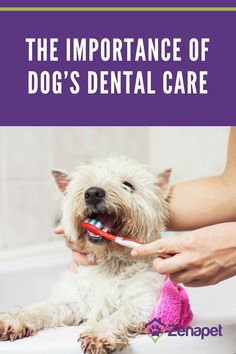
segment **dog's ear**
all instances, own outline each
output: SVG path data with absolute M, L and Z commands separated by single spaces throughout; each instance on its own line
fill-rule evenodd
M 62 193 L 64 193 L 70 181 L 70 176 L 66 172 L 59 170 L 52 170 L 51 172 L 59 189 Z
M 156 181 L 156 185 L 162 190 L 167 190 L 169 186 L 169 182 L 170 176 L 172 169 L 170 168 L 168 169 L 167 169 L 157 175 Z

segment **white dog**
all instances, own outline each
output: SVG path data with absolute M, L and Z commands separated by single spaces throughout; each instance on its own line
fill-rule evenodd
M 27 308 L 14 310 L 0 313 L 0 340 L 13 340 L 32 335 L 40 330 L 60 326 L 77 325 L 83 321 L 87 321 L 88 329 L 80 335 L 79 339 L 83 350 L 87 353 L 107 353 L 125 348 L 128 342 L 128 337 L 138 334 L 149 319 L 153 308 L 158 298 L 163 277 L 153 270 L 151 260 L 143 259 L 134 259 L 130 254 L 130 250 L 103 238 L 94 237 L 81 227 L 81 222 L 90 217 L 100 221 L 107 230 L 116 235 L 136 239 L 145 243 L 150 242 L 157 239 L 163 229 L 168 216 L 168 205 L 165 200 L 166 190 L 170 169 L 157 176 L 148 172 L 145 167 L 129 159 L 113 157 L 79 166 L 75 172 L 69 175 L 60 171 L 52 172 L 59 188 L 63 195 L 63 217 L 65 228 L 65 233 L 71 241 L 82 243 L 83 249 L 91 260 L 96 260 L 96 266 L 80 266 L 78 273 L 68 272 L 56 283 L 50 296 L 47 300 Z

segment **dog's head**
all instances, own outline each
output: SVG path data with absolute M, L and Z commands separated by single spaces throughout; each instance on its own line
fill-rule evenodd
M 168 213 L 168 206 L 165 200 L 170 170 L 168 170 L 156 176 L 147 171 L 145 167 L 132 160 L 121 157 L 113 157 L 95 161 L 88 164 L 80 165 L 73 174 L 69 174 L 56 170 L 51 171 L 60 190 L 64 195 L 63 210 L 63 218 L 65 229 L 65 235 L 74 242 L 78 240 L 83 243 L 84 251 L 90 254 L 96 254 L 100 259 L 109 256 L 113 253 L 125 253 L 124 248 L 104 238 L 95 238 L 81 227 L 81 222 L 89 217 L 100 221 L 105 229 L 112 234 L 138 240 L 145 243 L 152 241 L 158 238 L 160 231 L 164 229 L 164 225 L 167 219 Z

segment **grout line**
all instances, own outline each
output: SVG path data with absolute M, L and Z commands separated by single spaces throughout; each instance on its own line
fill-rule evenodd
M 48 149 L 49 149 L 48 153 L 48 157 L 47 161 L 49 177 L 47 182 L 49 187 L 52 187 L 52 181 L 50 178 L 50 171 L 53 167 L 54 155 L 54 138 L 53 129 L 52 127 L 48 127 L 47 134 L 47 138 L 49 142 L 48 145 Z M 54 197 L 53 188 L 50 188 L 51 195 L 50 196 L 50 200 L 48 200 L 48 204 L 50 201 L 50 211 L 51 225 L 52 229 L 54 227 L 53 222 L 54 222 L 55 214 L 56 211 L 54 207 Z M 53 237 L 49 232 L 48 239 L 49 242 L 53 242 Z

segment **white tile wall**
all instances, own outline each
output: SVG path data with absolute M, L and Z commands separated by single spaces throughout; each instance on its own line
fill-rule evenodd
M 49 239 L 52 233 L 53 215 L 52 205 L 53 201 L 53 196 L 50 189 L 50 169 L 52 148 L 51 133 L 51 128 L 14 127 L 8 128 L 0 128 L 0 232 L 0 247 L 13 247 L 26 244 L 41 242 Z
M 28 180 L 23 181 L 8 182 L 8 225 L 7 246 L 15 245 L 14 246 L 25 244 L 42 242 L 48 240 L 53 226 L 52 211 L 52 194 L 49 187 L 49 183 L 45 182 L 36 182 Z
M 148 148 L 147 143 L 149 128 L 127 127 L 128 128 L 120 127 L 76 127 L 72 128 L 64 127 L 58 127 L 53 129 L 53 142 L 54 146 L 53 151 L 53 159 L 54 167 L 61 168 L 69 171 L 73 169 L 79 162 L 88 160 L 92 158 L 104 157 L 112 153 L 128 155 L 141 161 L 142 162 L 147 162 L 147 152 Z
M 172 167 L 172 174 L 171 181 L 175 183 L 197 178 L 219 174 L 223 171 L 225 165 L 227 152 L 227 144 L 229 131 L 229 127 L 155 127 L 150 128 L 149 143 L 149 163 L 153 169 L 160 170 Z
M 5 129 L 5 142 L 6 146 L 5 150 L 6 156 L 6 176 L 8 180 L 40 180 L 48 178 L 48 170 L 51 160 L 51 128 L 15 127 Z
M 0 204 L 0 248 L 4 246 L 5 229 L 5 223 L 3 203 L 1 201 Z M 2 201 L 3 195 L 3 185 L 1 181 L 0 182 L 0 197 Z

